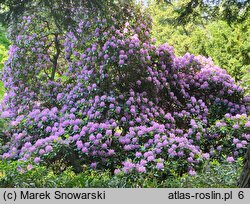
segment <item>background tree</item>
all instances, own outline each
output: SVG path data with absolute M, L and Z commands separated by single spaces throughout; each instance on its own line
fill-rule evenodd
M 9 42 L 6 37 L 6 29 L 0 25 L 0 69 L 1 71 L 4 65 L 4 61 L 7 60 L 7 54 L 9 43 Z M 4 89 L 3 83 L 4 82 L 0 81 L 0 100 L 2 100 L 5 90 Z
M 118 1 L 110 0 L 106 1 L 102 0 L 99 1 L 95 0 L 81 0 L 77 1 L 65 0 L 51 0 L 53 1 L 45 0 L 20 0 L 22 1 L 16 0 L 0 0 L 0 4 L 2 12 L 1 13 L 1 21 L 6 24 L 18 22 L 23 15 L 27 15 L 27 13 L 34 13 L 34 11 L 45 10 L 49 13 L 49 16 L 60 22 L 64 20 L 63 24 L 67 24 L 69 19 L 73 20 L 75 16 L 71 16 L 76 8 L 81 8 L 88 9 L 94 11 L 102 12 L 103 15 L 106 15 L 109 9 L 109 6 L 112 6 L 112 10 L 118 3 L 122 3 L 124 1 Z
M 202 18 L 204 20 L 225 20 L 228 24 L 237 23 L 244 21 L 248 18 L 250 2 L 247 0 L 185 0 L 181 1 L 177 0 L 156 0 L 156 3 L 162 3 L 164 2 L 171 5 L 175 5 L 175 12 L 179 15 L 176 19 L 176 23 L 185 25 L 192 21 Z
M 36 13 L 40 15 L 40 16 L 44 16 L 51 21 L 53 21 L 56 27 L 61 31 L 69 27 L 72 29 L 76 26 L 75 22 L 77 17 L 96 16 L 101 16 L 105 18 L 111 17 L 110 13 L 120 13 L 122 7 L 128 5 L 132 2 L 131 0 L 127 1 L 119 0 L 80 0 L 78 1 L 66 0 L 12 0 L 0 0 L 0 9 L 1 11 L 0 16 L 1 22 L 6 26 L 11 27 L 14 31 L 17 27 L 17 23 L 21 21 L 22 16 L 27 15 L 31 15 Z

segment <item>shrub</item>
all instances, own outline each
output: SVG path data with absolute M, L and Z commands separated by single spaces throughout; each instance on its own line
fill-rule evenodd
M 182 57 L 176 57 L 172 48 L 167 44 L 156 46 L 150 36 L 149 19 L 144 18 L 118 25 L 114 18 L 111 25 L 105 19 L 97 20 L 81 19 L 77 28 L 64 34 L 52 33 L 45 21 L 25 16 L 20 26 L 20 32 L 10 49 L 10 55 L 5 67 L 3 78 L 7 93 L 2 106 L 2 116 L 10 119 L 10 140 L 4 147 L 3 159 L 17 159 L 21 161 L 27 161 L 27 166 L 33 163 L 54 164 L 64 164 L 65 168 L 72 165 L 75 172 L 83 171 L 85 165 L 93 169 L 107 169 L 116 174 L 121 171 L 128 173 L 161 172 L 175 165 L 177 174 L 181 175 L 187 172 L 191 175 L 195 175 L 195 170 L 202 166 L 202 162 L 212 157 L 211 150 L 216 139 L 210 129 L 216 121 L 222 119 L 228 113 L 232 115 L 249 113 L 249 107 L 246 103 L 249 98 L 244 98 L 244 92 L 225 71 L 214 65 L 211 60 L 200 56 L 196 57 L 190 54 L 186 54 Z M 223 142 L 228 144 L 232 143 L 227 137 L 221 135 Z M 228 152 L 227 148 L 221 150 L 221 155 Z
M 108 179 L 110 179 L 110 175 L 106 172 L 96 172 L 92 170 L 87 170 L 77 175 L 69 168 L 65 171 L 60 174 L 57 174 L 50 169 L 43 166 L 28 166 L 22 163 L 18 162 L 1 162 L 0 165 L 1 168 L 0 173 L 0 186 L 3 187 L 31 188 L 38 187 L 42 188 L 63 187 L 108 187 Z
M 213 160 L 205 163 L 205 164 L 202 170 L 194 177 L 190 177 L 186 178 L 184 183 L 185 187 L 206 188 L 236 188 L 238 184 L 238 180 L 242 170 L 243 164 L 243 159 L 244 158 L 240 157 L 233 163 L 227 162 L 226 159 L 227 156 L 223 156 L 224 160 L 223 161 Z
M 249 115 L 248 117 L 244 114 L 240 115 L 238 114 L 234 116 L 230 115 L 231 114 L 226 114 L 224 118 L 218 121 L 216 121 L 216 123 L 210 127 L 209 132 L 213 137 L 214 139 L 210 141 L 211 153 L 212 154 L 219 159 L 221 154 L 221 151 L 229 157 L 227 158 L 234 157 L 243 157 L 245 153 L 247 148 L 248 142 L 250 138 L 249 129 L 250 125 L 249 121 L 250 119 Z
M 28 170 L 26 165 L 19 162 L 0 162 L 0 187 L 4 187 L 35 188 L 71 188 L 88 188 L 99 187 L 103 188 L 107 187 L 118 188 L 142 188 L 140 187 L 149 188 L 154 188 L 158 187 L 163 188 L 212 188 L 232 188 L 237 187 L 237 180 L 242 169 L 242 159 L 238 159 L 234 164 L 226 162 L 210 161 L 205 164 L 201 172 L 200 172 L 195 176 L 190 176 L 186 173 L 181 177 L 177 175 L 172 171 L 166 178 L 162 178 L 152 172 L 145 174 L 138 173 L 130 174 L 119 173 L 118 175 L 113 175 L 109 172 L 102 172 L 88 169 L 78 174 L 74 173 L 71 168 L 69 168 L 59 174 L 50 169 L 40 165 L 28 166 Z

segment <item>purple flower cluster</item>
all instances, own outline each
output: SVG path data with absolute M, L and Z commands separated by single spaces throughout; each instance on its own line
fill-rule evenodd
M 227 155 L 228 161 L 234 161 L 230 158 L 235 158 L 239 156 L 243 156 L 249 142 L 250 136 L 249 131 L 250 133 L 250 128 L 248 125 L 250 118 L 247 114 L 240 114 L 232 115 L 228 113 L 224 115 L 224 117 L 209 128 L 211 138 L 214 138 L 211 143 L 211 151 L 214 156 L 218 154 L 223 150 L 223 154 Z
M 195 169 L 198 163 L 213 156 L 215 151 L 228 154 L 228 161 L 233 162 L 232 156 L 237 156 L 238 150 L 244 148 L 249 141 L 249 119 L 248 115 L 250 107 L 245 104 L 244 92 L 225 71 L 215 66 L 211 60 L 200 56 L 196 57 L 190 54 L 179 57 L 175 57 L 173 48 L 167 44 L 155 46 L 149 35 L 150 30 L 147 26 L 146 22 L 140 21 L 134 24 L 126 22 L 122 27 L 114 22 L 112 26 L 104 20 L 89 21 L 85 20 L 80 22 L 76 33 L 70 32 L 58 37 L 61 49 L 60 57 L 56 78 L 46 77 L 53 64 L 51 60 L 54 50 L 49 35 L 53 35 L 43 23 L 39 23 L 34 19 L 26 17 L 21 26 L 28 27 L 18 35 L 16 41 L 10 49 L 10 57 L 5 66 L 3 78 L 7 93 L 2 105 L 2 117 L 11 119 L 10 141 L 6 146 L 2 158 L 17 158 L 24 161 L 33 160 L 35 164 L 44 161 L 61 147 L 70 147 L 68 151 L 73 151 L 83 165 L 88 165 L 92 168 L 106 168 L 115 169 L 116 174 L 122 171 L 126 173 L 134 171 L 143 173 L 149 170 L 164 171 L 166 162 L 179 161 L 190 175 L 196 175 Z M 236 131 L 230 140 L 217 130 L 228 126 L 227 116 L 232 120 L 240 113 L 244 119 L 244 125 L 238 121 L 230 126 Z M 232 144 L 234 139 L 235 149 L 230 149 L 227 145 Z

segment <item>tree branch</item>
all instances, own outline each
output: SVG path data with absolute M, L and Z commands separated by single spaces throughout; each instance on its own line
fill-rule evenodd
M 51 75 L 50 80 L 54 81 L 55 75 L 57 69 L 58 63 L 58 59 L 61 51 L 60 48 L 60 44 L 58 38 L 58 34 L 55 34 L 54 40 L 56 51 L 55 55 L 53 57 L 52 62 L 53 64 L 52 71 Z

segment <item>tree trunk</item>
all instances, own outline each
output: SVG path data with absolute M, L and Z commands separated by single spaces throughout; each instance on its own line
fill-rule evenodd
M 250 188 L 250 146 L 249 144 L 247 152 L 244 159 L 244 165 L 243 170 L 240 177 L 238 184 L 239 187 L 242 188 Z

